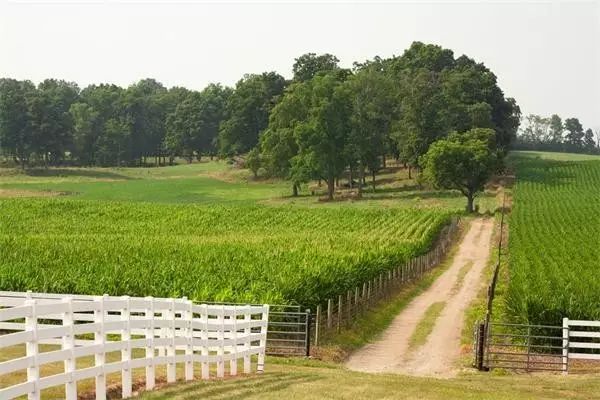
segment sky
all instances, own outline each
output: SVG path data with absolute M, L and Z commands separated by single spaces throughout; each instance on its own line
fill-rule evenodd
M 578 117 L 585 127 L 600 129 L 600 0 L 546 1 L 391 1 L 304 1 L 100 0 L 0 0 L 0 77 L 27 79 L 37 82 L 49 77 L 74 81 L 83 87 L 91 83 L 113 83 L 126 86 L 142 78 L 153 77 L 166 85 L 201 89 L 212 81 L 232 85 L 245 74 L 274 70 L 291 78 L 293 59 L 306 52 L 331 53 L 337 56 L 345 67 L 376 56 L 387 57 L 401 54 L 414 40 L 436 44 L 452 49 L 457 57 L 463 54 L 482 62 L 494 72 L 505 95 L 516 99 L 524 114 L 534 113 L 543 115 L 558 114 L 563 118 Z

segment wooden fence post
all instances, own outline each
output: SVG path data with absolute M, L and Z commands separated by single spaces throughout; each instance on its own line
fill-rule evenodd
M 319 304 L 316 309 L 315 328 L 315 334 L 314 345 L 318 347 L 319 341 L 319 337 L 321 321 L 320 322 L 322 313 L 321 309 L 321 305 Z
M 332 299 L 328 299 L 327 302 L 327 329 L 331 329 L 332 327 L 333 322 L 332 319 L 332 314 L 333 310 Z
M 130 300 L 129 296 L 123 296 L 122 298 L 126 303 L 125 307 L 121 309 L 121 321 L 126 324 L 121 331 L 121 341 L 126 343 L 126 347 L 121 350 L 121 359 L 124 363 L 123 368 L 121 372 L 122 398 L 128 398 L 132 396 L 132 374 L 130 362 L 131 358 L 131 344 L 130 342 L 131 338 L 130 319 L 131 321 L 130 312 Z
M 145 356 L 150 361 L 146 368 L 146 390 L 152 390 L 155 385 L 155 351 L 154 340 L 155 336 L 154 321 L 154 301 L 153 297 L 145 297 L 146 303 L 145 316 L 146 322 L 145 337 L 149 342 L 145 349 Z
M 350 323 L 352 316 L 352 309 L 351 305 L 352 299 L 352 295 L 350 290 L 348 290 L 347 293 L 346 297 L 347 303 L 347 312 L 346 310 L 347 318 L 347 325 L 350 325 Z
M 77 390 L 76 383 L 73 379 L 72 373 L 76 370 L 76 363 L 74 351 L 74 332 L 73 303 L 73 299 L 70 295 L 63 299 L 63 301 L 68 304 L 68 310 L 62 314 L 62 325 L 69 328 L 68 332 L 63 336 L 62 343 L 62 350 L 71 350 L 64 362 L 64 370 L 67 375 L 68 373 L 68 379 L 65 385 L 65 400 L 77 400 Z
M 355 313 L 356 315 L 360 310 L 359 302 L 360 300 L 360 290 L 358 286 L 355 289 L 354 297 Z
M 342 308 L 342 303 L 343 299 L 342 295 L 339 295 L 338 298 L 338 303 L 337 322 L 337 332 L 339 333 L 341 328 Z
M 28 395 L 28 400 L 40 400 L 40 390 L 38 386 L 39 376 L 39 369 L 37 356 L 39 352 L 37 337 L 38 336 L 37 331 L 38 330 L 37 321 L 36 300 L 25 300 L 25 305 L 31 306 L 31 315 L 25 318 L 25 330 L 32 333 L 32 337 L 26 344 L 26 356 L 32 358 L 33 362 L 27 369 L 27 381 L 33 383 L 33 389 Z

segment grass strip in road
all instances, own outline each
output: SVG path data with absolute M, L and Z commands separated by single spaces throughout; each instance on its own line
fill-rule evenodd
M 456 294 L 459 291 L 463 284 L 466 275 L 471 268 L 474 262 L 470 261 L 469 262 L 462 266 L 458 273 L 456 282 L 455 283 L 452 289 L 452 294 Z
M 446 302 L 435 302 L 429 306 L 420 322 L 418 324 L 409 341 L 409 349 L 414 350 L 426 343 L 428 337 L 431 333 L 439 316 L 446 305 Z

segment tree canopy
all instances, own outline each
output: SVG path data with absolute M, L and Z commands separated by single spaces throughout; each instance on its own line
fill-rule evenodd
M 0 152 L 21 165 L 68 165 L 132 166 L 149 164 L 162 165 L 182 156 L 190 161 L 201 156 L 244 157 L 253 172 L 288 179 L 295 195 L 303 183 L 316 178 L 326 182 L 328 197 L 334 197 L 336 183 L 342 175 L 350 177 L 348 184 L 362 195 L 368 171 L 375 183 L 375 174 L 385 166 L 387 157 L 392 156 L 412 168 L 419 169 L 432 144 L 449 137 L 452 132 L 468 132 L 474 129 L 486 129 L 493 133 L 495 148 L 502 156 L 514 140 L 520 120 L 520 110 L 514 99 L 505 97 L 494 74 L 484 65 L 465 55 L 456 58 L 452 50 L 415 41 L 402 55 L 355 62 L 352 69 L 342 68 L 337 57 L 331 54 L 305 53 L 294 60 L 292 79 L 288 80 L 275 72 L 244 75 L 233 88 L 214 83 L 199 91 L 178 87 L 167 88 L 155 79 L 144 79 L 124 88 L 109 84 L 91 85 L 82 90 L 74 83 L 50 79 L 35 85 L 28 81 L 0 79 Z M 559 137 L 586 148 L 592 148 L 594 132 L 585 130 L 572 119 L 563 120 L 554 116 L 548 121 L 540 119 L 532 129 L 533 135 L 556 141 Z
M 484 128 L 475 128 L 463 133 L 452 133 L 447 138 L 441 139 L 432 144 L 422 160 L 422 164 L 424 171 L 424 177 L 437 188 L 459 190 L 467 199 L 466 212 L 474 212 L 474 199 L 478 193 L 482 192 L 485 184 L 498 167 L 498 155 L 495 142 L 495 133 L 492 129 Z

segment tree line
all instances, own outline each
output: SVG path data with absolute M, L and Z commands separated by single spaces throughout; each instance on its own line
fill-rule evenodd
M 520 110 L 514 99 L 506 97 L 497 84 L 496 76 L 484 65 L 464 55 L 456 58 L 451 50 L 415 41 L 402 55 L 357 62 L 349 69 L 340 67 L 338 59 L 334 55 L 308 53 L 297 58 L 293 66 L 293 78 L 288 80 L 274 72 L 246 75 L 232 88 L 212 83 L 200 92 L 179 87 L 167 88 L 153 79 L 144 79 L 126 88 L 105 84 L 89 86 L 81 90 L 75 83 L 49 79 L 36 86 L 30 82 L 7 79 L 0 79 L 0 152 L 23 166 L 68 164 L 86 166 L 144 165 L 150 163 L 162 165 L 178 157 L 192 159 L 203 155 L 229 157 L 246 154 L 245 162 L 254 172 L 289 179 L 295 194 L 301 184 L 312 179 L 320 179 L 327 183 L 329 197 L 333 196 L 335 180 L 345 173 L 351 174 L 350 183 L 361 182 L 357 187 L 360 192 L 367 173 L 373 175 L 383 166 L 390 155 L 412 168 L 419 168 L 431 144 L 456 132 L 466 132 L 475 128 L 490 128 L 494 134 L 494 151 L 504 154 L 514 140 L 520 122 Z
M 534 114 L 529 114 L 525 119 L 525 123 L 523 127 L 518 133 L 517 140 L 515 144 L 516 148 L 523 149 L 595 154 L 600 154 L 600 130 L 593 131 L 591 128 L 585 129 L 578 118 L 568 118 L 564 120 L 556 114 L 549 117 L 545 117 Z

